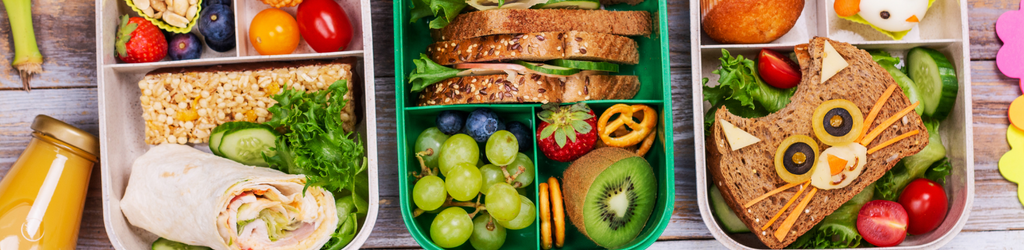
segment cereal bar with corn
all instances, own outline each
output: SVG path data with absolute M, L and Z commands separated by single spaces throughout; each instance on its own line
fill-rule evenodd
M 201 67 L 161 69 L 149 73 L 138 83 L 141 91 L 140 101 L 143 109 L 143 117 L 146 123 L 145 142 L 149 144 L 174 143 L 179 144 L 207 142 L 211 131 L 218 125 L 233 121 L 247 121 L 261 123 L 270 120 L 272 115 L 267 109 L 278 102 L 271 98 L 283 88 L 301 90 L 309 92 L 326 89 L 337 80 L 346 80 L 349 90 L 344 98 L 349 101 L 341 115 L 344 131 L 354 131 L 356 123 L 355 107 L 351 60 L 279 62 Z

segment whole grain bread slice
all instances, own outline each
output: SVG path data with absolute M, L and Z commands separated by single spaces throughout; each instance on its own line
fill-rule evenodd
M 443 41 L 460 40 L 477 37 L 501 34 L 522 34 L 527 33 L 580 31 L 627 36 L 645 36 L 651 34 L 653 26 L 650 12 L 644 11 L 617 11 L 595 10 L 561 9 L 500 9 L 494 10 L 478 11 L 460 14 L 448 25 L 440 30 L 432 29 L 431 34 L 435 41 Z
M 793 209 L 797 206 L 795 201 L 768 230 L 760 230 L 794 195 L 799 187 L 792 188 L 759 202 L 748 208 L 742 208 L 743 204 L 786 184 L 775 171 L 774 155 L 783 140 L 792 135 L 814 136 L 811 126 L 812 111 L 825 100 L 844 99 L 852 101 L 866 115 L 887 87 L 896 84 L 889 74 L 872 60 L 868 53 L 849 44 L 816 37 L 807 45 L 797 46 L 796 51 L 803 78 L 789 105 L 783 109 L 764 117 L 748 119 L 731 114 L 724 107 L 715 113 L 715 121 L 725 120 L 762 140 L 757 143 L 732 152 L 719 121 L 712 127 L 712 136 L 706 141 L 708 169 L 728 204 L 745 224 L 770 248 L 782 248 L 790 244 L 868 185 L 876 181 L 902 158 L 919 152 L 928 142 L 928 133 L 920 117 L 913 112 L 905 116 L 905 122 L 897 122 L 866 147 L 871 148 L 899 135 L 917 129 L 920 133 L 900 141 L 872 154 L 868 154 L 865 169 L 851 184 L 843 188 L 830 190 L 818 190 L 804 211 L 800 211 L 797 221 L 781 241 L 773 235 Z M 829 42 L 851 64 L 824 83 L 820 83 L 824 42 Z M 886 102 L 871 129 L 900 110 L 912 104 L 899 87 Z M 828 147 L 819 141 L 819 147 L 822 151 Z
M 444 80 L 426 87 L 419 95 L 417 106 L 445 105 L 454 104 L 481 103 L 560 103 L 590 100 L 632 99 L 641 87 L 637 76 L 627 75 L 608 75 L 590 71 L 583 71 L 576 74 L 564 77 L 546 76 L 529 72 L 510 76 L 506 74 L 457 77 Z
M 441 41 L 428 46 L 427 51 L 432 60 L 443 65 L 452 65 L 462 63 L 466 63 L 523 60 L 528 61 L 545 61 L 557 59 L 566 59 L 596 61 L 635 65 L 639 62 L 639 53 L 636 41 L 627 37 L 607 34 L 579 31 L 551 32 L 494 35 L 451 41 Z

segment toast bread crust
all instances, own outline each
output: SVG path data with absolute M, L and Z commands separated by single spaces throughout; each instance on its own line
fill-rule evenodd
M 728 204 L 751 230 L 768 247 L 778 249 L 789 245 L 848 200 L 881 177 L 901 159 L 914 154 L 923 149 L 928 144 L 928 133 L 920 117 L 912 111 L 906 117 L 906 122 L 899 122 L 889 127 L 866 148 L 871 148 L 899 135 L 917 129 L 920 133 L 897 142 L 872 154 L 868 154 L 865 169 L 852 183 L 844 188 L 818 191 L 784 239 L 780 241 L 773 235 L 796 205 L 791 205 L 768 230 L 760 230 L 797 191 L 798 187 L 787 190 L 759 202 L 748 208 L 741 205 L 786 184 L 775 171 L 774 160 L 775 151 L 784 139 L 792 135 L 805 135 L 815 137 L 811 127 L 811 117 L 814 109 L 826 100 L 847 99 L 855 103 L 862 112 L 868 112 L 887 87 L 896 84 L 889 74 L 872 60 L 868 53 L 849 44 L 816 37 L 807 45 L 796 46 L 796 51 L 803 78 L 789 105 L 783 109 L 764 117 L 748 119 L 731 114 L 724 107 L 715 113 L 715 120 L 723 119 L 743 130 L 762 139 L 759 143 L 734 151 L 729 147 L 720 122 L 716 122 L 712 129 L 711 139 L 706 141 L 709 171 Z M 824 42 L 829 42 L 851 64 L 824 83 L 819 83 Z M 912 104 L 899 87 L 887 100 L 870 129 L 904 108 Z M 822 151 L 829 147 L 817 140 Z
M 558 103 L 575 102 L 588 100 L 631 99 L 641 87 L 637 76 L 629 75 L 608 75 L 600 74 L 590 71 L 584 71 L 573 75 L 563 77 L 545 76 L 533 73 L 518 74 L 511 77 L 503 74 L 497 75 L 470 76 L 450 78 L 426 87 L 418 96 L 417 106 L 446 105 L 452 104 L 485 103 Z
M 443 41 L 460 40 L 477 37 L 502 34 L 517 34 L 547 32 L 558 32 L 581 31 L 626 36 L 645 36 L 651 34 L 653 26 L 650 12 L 644 11 L 617 11 L 595 10 L 561 9 L 500 9 L 494 10 L 478 11 L 460 14 L 447 26 L 439 30 L 431 29 L 431 35 L 435 41 Z
M 453 41 L 445 41 L 437 42 L 428 46 L 427 50 L 431 60 L 445 66 L 463 63 L 490 62 L 502 62 L 515 60 L 536 61 L 545 61 L 557 59 L 565 59 L 595 61 L 634 65 L 639 62 L 639 55 L 636 41 L 627 37 L 607 34 L 577 31 L 567 32 L 544 32 L 538 33 L 493 35 Z

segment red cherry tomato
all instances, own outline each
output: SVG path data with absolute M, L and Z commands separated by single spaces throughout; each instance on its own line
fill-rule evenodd
M 766 49 L 762 49 L 758 58 L 758 69 L 760 77 L 767 83 L 772 86 L 777 88 L 786 89 L 794 87 L 798 85 L 801 79 L 801 73 L 798 66 L 791 60 L 787 57 L 777 52 Z
M 297 15 L 298 26 L 301 35 L 314 50 L 321 53 L 345 50 L 351 41 L 353 36 L 353 30 L 352 25 L 343 9 L 338 3 L 333 0 L 305 0 L 298 6 Z
M 858 231 L 866 241 L 875 246 L 881 247 L 894 246 L 899 244 L 905 240 L 908 221 L 908 217 L 906 212 L 900 204 L 895 202 L 884 200 L 876 200 L 866 203 L 859 212 L 857 220 L 857 227 Z
M 936 229 L 944 219 L 947 213 L 948 200 L 945 191 L 941 185 L 928 179 L 917 179 L 908 184 L 899 198 L 899 202 L 907 211 L 909 218 L 908 234 L 915 235 L 926 233 Z

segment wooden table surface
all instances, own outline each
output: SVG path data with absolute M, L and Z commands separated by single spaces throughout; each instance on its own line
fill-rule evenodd
M 10 65 L 13 47 L 5 10 L 0 12 L 0 177 L 4 176 L 28 142 L 31 122 L 36 114 L 48 114 L 98 135 L 98 119 L 96 82 L 94 0 L 33 0 L 34 21 L 41 50 L 46 59 L 43 73 L 32 81 L 33 90 L 28 93 L 21 91 L 21 81 Z M 1009 103 L 1022 93 L 1015 79 L 1007 78 L 996 69 L 994 57 L 1002 44 L 994 33 L 995 21 L 1002 12 L 1019 9 L 1019 0 L 972 0 L 967 3 L 969 9 L 975 152 L 975 198 L 968 222 L 961 233 L 945 247 L 955 249 L 1002 249 L 1019 248 L 1024 236 L 1024 208 L 1016 199 L 1017 186 L 1003 179 L 996 165 L 1003 153 L 1009 150 L 1005 137 L 1008 120 L 1006 115 Z M 669 32 L 675 120 L 676 197 L 674 213 L 670 223 L 654 248 L 723 248 L 711 235 L 700 217 L 696 199 L 694 151 L 690 90 L 691 74 L 688 5 L 685 0 L 669 0 Z M 373 0 L 372 5 L 377 105 L 381 210 L 372 234 L 363 247 L 372 248 L 414 248 L 418 246 L 404 226 L 400 215 L 395 154 L 396 127 L 395 123 L 393 49 L 392 0 Z M 94 171 L 88 192 L 78 244 L 80 249 L 111 249 L 103 223 L 99 171 Z

